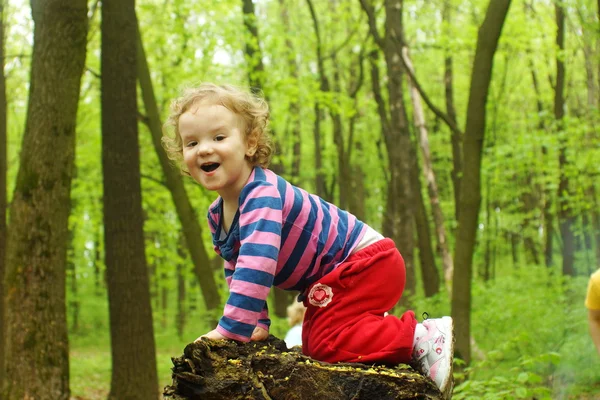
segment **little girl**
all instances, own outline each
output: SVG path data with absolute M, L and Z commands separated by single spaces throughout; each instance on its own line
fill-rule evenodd
M 329 362 L 412 363 L 435 382 L 444 394 L 452 391 L 453 324 L 451 318 L 430 319 L 418 324 L 412 311 L 407 311 L 399 318 L 386 313 L 399 301 L 405 285 L 405 269 L 403 260 L 393 241 L 383 236 L 351 214 L 291 184 L 268 169 L 273 147 L 268 132 L 269 110 L 265 100 L 237 87 L 206 84 L 188 90 L 172 103 L 163 141 L 170 158 L 178 162 L 183 172 L 209 190 L 216 191 L 219 195 L 208 209 L 208 220 L 215 250 L 225 261 L 225 276 L 230 293 L 217 328 L 201 336 L 213 339 L 231 339 L 244 342 L 267 339 L 270 324 L 266 301 L 271 286 L 299 291 L 307 309 L 302 328 L 302 352 L 317 360 Z

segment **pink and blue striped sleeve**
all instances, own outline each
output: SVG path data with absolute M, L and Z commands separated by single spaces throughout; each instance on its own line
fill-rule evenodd
M 236 340 L 248 342 L 256 325 L 268 330 L 270 323 L 266 306 L 266 300 L 274 279 L 281 242 L 282 212 L 282 202 L 277 188 L 271 184 L 263 181 L 248 183 L 241 195 L 239 213 L 240 247 L 235 269 L 229 281 L 230 294 L 225 307 L 223 316 L 219 322 L 217 330 L 226 337 Z

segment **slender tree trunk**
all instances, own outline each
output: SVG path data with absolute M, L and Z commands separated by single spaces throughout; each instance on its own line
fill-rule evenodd
M 259 93 L 265 90 L 266 75 L 261 48 L 260 47 L 260 40 L 257 22 L 253 0 L 242 0 L 243 22 L 248 36 L 244 35 L 245 52 L 247 67 L 248 78 L 251 90 L 255 93 Z M 284 174 L 284 166 L 280 159 L 280 145 L 275 131 L 271 126 L 271 133 L 275 150 L 273 158 L 271 162 L 270 169 L 278 175 Z M 268 94 L 264 93 L 265 100 L 270 103 Z
M 415 221 L 421 271 L 421 275 L 425 296 L 429 297 L 433 296 L 439 292 L 440 283 L 440 279 L 437 267 L 436 268 L 434 253 L 431 244 L 431 234 L 426 209 L 421 191 L 420 170 L 416 154 L 413 155 L 413 165 L 411 169 L 411 173 L 412 189 L 414 194 L 415 214 Z M 416 153 L 414 146 L 411 151 Z
M 68 218 L 71 206 L 70 193 L 74 159 L 76 118 L 81 78 L 85 62 L 87 29 L 87 5 L 85 0 L 65 0 L 45 1 L 31 0 L 34 25 L 34 38 L 27 119 L 21 150 L 18 175 L 10 211 L 10 228 L 7 233 L 5 290 L 6 294 L 6 333 L 5 363 L 6 373 L 2 398 L 11 399 L 67 400 L 70 396 L 69 385 L 69 368 L 65 289 L 68 237 Z
M 539 226 L 534 222 L 538 219 L 533 216 L 540 205 L 535 193 L 538 188 L 533 182 L 533 176 L 532 172 L 533 168 L 529 168 L 525 173 L 524 192 L 521 197 L 523 204 L 523 211 L 526 216 L 523 221 L 521 228 L 524 242 L 524 246 L 527 262 L 537 265 L 540 263 L 537 245 L 535 238 Z
M 7 233 L 6 228 L 7 188 L 7 106 L 4 67 L 5 63 L 4 46 L 4 14 L 5 0 L 0 0 L 0 395 L 2 392 L 4 377 L 5 342 L 4 341 L 5 336 L 4 332 L 6 328 L 5 322 L 4 301 L 4 280 L 6 260 L 6 237 Z
M 260 48 L 260 41 L 253 0 L 242 0 L 244 24 L 250 37 L 245 39 L 246 59 L 248 66 L 248 77 L 250 84 L 252 90 L 257 93 L 264 89 L 264 85 L 266 81 L 265 69 L 262 59 L 262 52 Z M 271 292 L 274 299 L 274 314 L 280 317 L 285 317 L 289 298 L 287 293 L 277 288 L 273 288 Z M 276 160 L 279 155 L 279 143 L 273 134 L 276 148 L 274 160 L 271 167 L 274 172 L 281 175 L 284 171 L 283 163 Z M 267 100 L 269 96 L 265 96 Z
M 488 282 L 490 278 L 490 274 L 492 257 L 492 242 L 491 219 L 492 211 L 490 195 L 490 187 L 491 185 L 490 180 L 490 175 L 488 174 L 485 181 L 485 190 L 486 192 L 484 198 L 485 198 L 486 218 L 484 232 L 485 243 L 484 258 L 483 270 L 480 274 L 481 279 L 485 282 Z
M 380 84 L 380 79 L 379 70 L 377 65 L 378 57 L 378 52 L 374 50 L 369 54 L 369 59 L 371 70 L 371 79 L 373 94 L 376 102 L 381 125 L 382 135 L 388 146 L 392 136 L 391 131 L 392 122 L 388 116 Z M 397 210 L 394 203 L 397 198 L 395 194 L 399 183 L 393 172 L 389 176 L 385 173 L 390 170 L 392 165 L 397 165 L 397 159 L 388 147 L 387 156 L 389 168 L 384 170 L 384 175 L 388 184 L 386 200 L 386 211 L 384 215 L 383 228 L 383 235 L 394 239 L 395 225 L 395 221 L 394 214 Z M 416 286 L 414 275 L 413 252 L 413 240 L 412 229 L 407 240 L 410 244 L 396 242 L 396 245 L 403 255 L 407 268 L 407 282 L 405 290 L 413 293 Z M 373 28 L 373 12 L 363 0 L 360 1 L 369 17 L 372 32 L 376 32 Z M 408 307 L 405 296 L 402 301 Z M 410 171 L 407 171 L 408 177 L 410 178 Z M 407 258 L 411 263 L 406 262 Z
M 315 102 L 315 124 L 314 131 L 315 153 L 315 165 L 317 169 L 316 184 L 317 184 L 317 194 L 328 201 L 333 202 L 333 192 L 329 192 L 326 186 L 326 181 L 322 169 L 323 169 L 321 155 L 321 122 L 323 119 L 323 110 L 318 99 Z M 329 81 L 325 71 L 322 53 L 322 43 L 319 25 L 313 5 L 312 0 L 306 0 L 308 5 L 315 32 L 316 42 L 315 50 L 317 57 L 317 68 L 319 75 L 319 89 L 321 93 L 327 93 L 331 90 Z M 331 117 L 334 125 L 334 138 L 340 134 L 341 124 L 338 113 L 330 112 Z M 322 190 L 322 195 L 318 193 Z M 336 128 L 339 131 L 335 132 Z
M 455 321 L 456 353 L 468 365 L 471 361 L 470 328 L 471 304 L 472 261 L 475 244 L 481 196 L 480 187 L 482 147 L 484 140 L 487 98 L 492 74 L 494 56 L 511 0 L 490 0 L 483 23 L 479 29 L 476 49 L 471 78 L 463 151 L 464 157 L 464 171 L 461 187 L 457 240 L 454 260 L 455 272 L 453 280 L 452 315 Z
M 593 110 L 597 106 L 598 98 L 598 91 L 596 87 L 595 74 L 594 67 L 597 60 L 594 59 L 594 50 L 592 46 L 588 41 L 584 39 L 583 47 L 583 51 L 585 63 L 586 78 L 587 94 L 587 103 L 589 107 Z
M 352 177 L 350 169 L 350 161 L 349 152 L 346 146 L 346 141 L 344 138 L 344 130 L 341 115 L 334 107 L 330 107 L 330 113 L 333 123 L 333 131 L 334 141 L 337 150 L 338 172 L 338 189 L 339 197 L 338 206 L 345 210 L 349 210 L 349 198 L 351 194 L 352 181 Z M 339 72 L 336 68 L 334 72 L 334 92 L 340 93 L 339 86 Z M 335 57 L 333 62 L 336 63 Z
M 99 296 L 102 294 L 102 289 L 106 282 L 105 275 L 101 276 L 102 253 L 100 248 L 101 236 L 102 236 L 100 227 L 97 227 L 94 233 L 94 258 L 93 262 L 94 276 L 94 286 L 96 295 Z
M 552 211 L 552 205 L 553 193 L 547 186 L 540 191 L 541 192 L 543 207 L 542 214 L 544 238 L 544 261 L 546 266 L 549 267 L 552 265 L 553 245 L 553 233 L 554 217 Z M 542 97 L 535 66 L 530 59 L 529 64 L 533 85 L 536 96 L 536 108 L 539 115 L 543 115 L 544 107 L 542 101 Z M 547 146 L 543 144 L 541 149 L 542 157 L 547 160 L 548 152 Z M 543 130 L 545 126 L 544 120 L 540 118 L 538 125 L 538 130 Z M 544 172 L 544 177 L 546 177 L 548 173 Z
M 108 399 L 158 399 L 158 389 L 151 305 L 150 301 L 148 271 L 145 255 L 143 231 L 143 214 L 141 202 L 140 167 L 137 121 L 136 70 L 136 48 L 137 24 L 133 0 L 104 0 L 102 4 L 102 31 L 101 62 L 102 84 L 101 98 L 102 112 L 102 156 L 103 174 L 104 232 L 109 302 L 112 361 L 111 390 Z
M 79 322 L 80 306 L 78 290 L 77 271 L 76 264 L 74 261 L 74 245 L 73 241 L 74 237 L 74 229 L 69 231 L 69 245 L 67 257 L 67 275 L 70 276 L 70 284 L 71 294 L 68 308 L 71 310 L 71 325 L 70 332 L 76 334 L 79 330 Z
M 440 204 L 437 183 L 431 159 L 427 129 L 420 95 L 413 82 L 409 79 L 410 94 L 413 106 L 414 121 L 419 134 L 419 142 L 423 159 L 423 172 L 427 182 L 427 186 L 434 222 L 438 246 L 438 250 L 442 258 L 445 284 L 449 294 L 451 291 L 451 284 L 454 268 L 451 254 L 448 246 L 445 228 L 445 219 Z M 408 67 L 414 75 L 414 70 L 408 52 L 408 48 L 404 47 L 404 59 Z
M 567 158 L 567 144 L 568 140 L 566 132 L 564 130 L 564 115 L 565 101 L 564 97 L 565 75 L 564 50 L 565 20 L 564 9 L 560 3 L 555 3 L 555 14 L 557 27 L 556 40 L 556 48 L 559 53 L 556 57 L 556 74 L 554 108 L 554 116 L 557 123 L 559 139 L 559 182 L 557 198 L 558 200 L 558 210 L 559 226 L 563 244 L 562 249 L 563 262 L 562 263 L 562 274 L 575 276 L 574 261 L 574 234 L 572 228 L 574 221 L 573 212 L 570 205 L 570 185 L 568 173 L 569 161 Z
M 142 41 L 141 34 L 138 28 L 137 37 L 137 75 L 141 90 L 148 123 L 148 127 L 152 137 L 152 141 L 164 176 L 174 204 L 194 267 L 194 272 L 200 286 L 207 310 L 213 310 L 221 307 L 221 301 L 214 275 L 210 265 L 210 260 L 201 238 L 204 236 L 195 211 L 186 192 L 182 176 L 171 164 L 161 144 L 162 132 L 162 126 L 146 57 Z
M 179 339 L 183 339 L 184 332 L 187 319 L 186 298 L 187 298 L 184 262 L 183 262 L 186 258 L 186 243 L 185 236 L 181 233 L 180 233 L 177 245 L 177 253 L 182 261 L 178 262 L 176 267 L 177 283 L 177 303 L 176 326 Z
M 315 100 L 314 109 L 313 142 L 314 140 L 314 157 L 315 179 L 316 194 L 320 197 L 331 202 L 332 200 L 331 196 L 329 195 L 324 174 L 322 156 L 321 133 L 321 122 L 323 118 L 323 112 L 318 100 Z
M 252 0 L 242 0 L 243 14 L 243 22 L 248 32 L 249 36 L 245 41 L 245 45 L 246 61 L 249 66 L 247 73 L 251 89 L 255 92 L 261 92 L 264 88 L 264 83 L 266 79 L 264 65 L 262 61 L 262 57 L 258 32 L 258 28 L 256 18 L 254 4 Z
M 591 235 L 591 239 L 594 243 L 595 253 L 595 260 L 591 265 L 600 266 L 600 204 L 597 198 L 595 184 L 597 182 L 598 174 L 588 169 L 587 173 L 588 179 L 586 186 L 585 193 L 589 201 L 592 205 L 590 212 L 591 228 L 587 230 Z M 594 67 L 597 61 L 594 57 L 593 43 L 587 46 L 588 50 L 584 51 L 586 71 L 588 95 L 588 105 L 590 110 L 594 110 L 600 103 L 600 64 L 596 70 L 598 81 L 594 81 Z M 595 55 L 600 57 L 600 0 L 599 0 L 597 9 L 598 23 L 594 30 L 597 32 L 596 39 L 596 50 Z M 587 146 L 594 146 L 598 140 L 598 134 L 591 128 L 586 135 Z
M 415 280 L 413 252 L 414 247 L 413 204 L 414 195 L 411 190 L 410 177 L 410 169 L 412 165 L 410 149 L 411 143 L 407 115 L 403 95 L 404 66 L 402 60 L 403 30 L 403 0 L 385 0 L 386 13 L 385 26 L 384 52 L 387 68 L 387 80 L 390 116 L 390 128 L 386 141 L 391 177 L 388 201 L 389 207 L 387 211 L 390 215 L 388 219 L 388 230 L 404 258 L 406 269 L 406 280 L 405 293 L 410 294 L 415 294 Z M 406 305 L 407 296 L 403 296 L 403 301 Z
M 458 221 L 458 207 L 459 205 L 463 158 L 462 153 L 462 145 L 463 137 L 462 132 L 453 129 L 451 135 L 453 168 L 451 174 L 454 189 L 455 211 L 455 217 Z M 453 61 L 452 52 L 447 49 L 444 60 L 444 81 L 445 95 L 446 111 L 448 118 L 452 121 L 454 125 L 458 125 L 454 103 L 453 86 Z M 442 13 L 442 20 L 443 26 L 451 26 L 451 15 L 452 5 L 450 0 L 445 0 Z
M 290 182 L 296 185 L 300 185 L 301 146 L 301 124 L 300 113 L 301 109 L 299 97 L 295 96 L 291 101 L 289 107 L 289 114 L 290 122 L 292 126 L 291 131 L 287 136 L 292 138 L 292 153 L 293 159 L 290 174 Z M 279 0 L 280 8 L 280 15 L 284 26 L 288 34 L 285 35 L 286 55 L 290 77 L 297 83 L 299 78 L 298 69 L 298 64 L 296 60 L 296 52 L 293 43 L 290 38 L 290 34 L 294 31 L 289 18 L 288 1 L 284 0 Z
M 360 0 L 363 9 L 367 15 L 371 35 L 378 46 L 383 51 L 387 68 L 387 82 L 389 111 L 390 115 L 389 120 L 383 103 L 378 82 L 374 82 L 372 77 L 372 83 L 380 117 L 386 116 L 381 121 L 388 158 L 388 168 L 390 172 L 390 178 L 388 182 L 386 205 L 383 227 L 383 234 L 393 239 L 403 256 L 406 267 L 406 283 L 405 290 L 406 294 L 414 293 L 415 285 L 414 263 L 413 254 L 414 246 L 412 208 L 413 194 L 411 190 L 411 181 L 410 169 L 412 165 L 410 150 L 410 135 L 407 116 L 403 96 L 404 65 L 402 58 L 403 34 L 403 21 L 402 16 L 403 0 L 385 0 L 385 34 L 383 38 L 378 33 L 374 8 L 367 0 Z M 378 73 L 373 58 L 375 53 L 371 53 L 372 76 Z M 407 296 L 403 296 L 402 301 L 406 306 Z
M 365 185 L 365 181 L 366 177 L 360 164 L 361 163 L 355 163 L 352 167 L 352 174 L 354 175 L 353 184 L 353 194 L 350 200 L 349 206 L 350 210 L 359 220 L 364 221 L 366 220 L 366 207 L 365 200 L 366 196 Z M 362 143 L 359 141 L 355 141 L 355 153 L 358 159 L 363 159 L 363 154 Z

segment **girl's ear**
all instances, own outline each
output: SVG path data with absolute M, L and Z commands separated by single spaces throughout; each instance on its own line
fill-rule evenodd
M 248 157 L 252 157 L 256 152 L 258 147 L 258 134 L 255 130 L 248 135 L 247 142 L 247 149 L 246 154 Z

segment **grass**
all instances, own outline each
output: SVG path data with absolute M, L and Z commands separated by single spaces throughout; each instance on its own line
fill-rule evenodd
M 70 383 L 72 400 L 93 400 L 106 399 L 109 393 L 111 376 L 111 354 L 109 333 L 108 328 L 94 330 L 94 335 L 71 335 L 70 342 Z M 202 333 L 205 333 L 206 328 L 194 329 L 191 325 L 184 334 L 184 338 L 180 339 L 174 329 L 170 328 L 165 329 L 161 324 L 155 324 L 155 335 L 157 370 L 160 394 L 166 385 L 171 384 L 171 357 L 180 356 L 186 344 L 192 341 Z M 88 332 L 92 331 L 84 327 L 81 331 Z
M 570 399 L 600 400 L 600 357 L 596 352 L 588 333 L 586 313 L 583 303 L 587 282 L 587 277 L 568 279 L 549 275 L 544 267 L 522 267 L 485 284 L 478 282 L 473 286 L 472 321 L 472 335 L 477 347 L 471 365 L 464 373 L 455 375 L 459 379 L 466 378 L 456 386 L 454 399 Z M 71 334 L 71 383 L 72 399 L 84 400 L 106 399 L 110 388 L 111 360 L 108 329 L 103 321 L 108 321 L 107 315 L 100 315 L 98 304 L 91 304 L 93 311 L 82 310 L 81 315 L 87 315 L 80 327 L 80 334 Z M 197 312 L 189 316 L 188 326 L 182 339 L 163 321 L 155 324 L 155 336 L 157 351 L 157 367 L 160 390 L 170 383 L 171 356 L 180 356 L 185 345 L 209 329 L 206 317 Z M 418 316 L 425 310 L 433 317 L 450 313 L 445 293 L 428 299 L 414 299 L 415 311 Z M 285 334 L 286 322 L 282 319 L 274 319 L 271 332 L 280 338 Z

